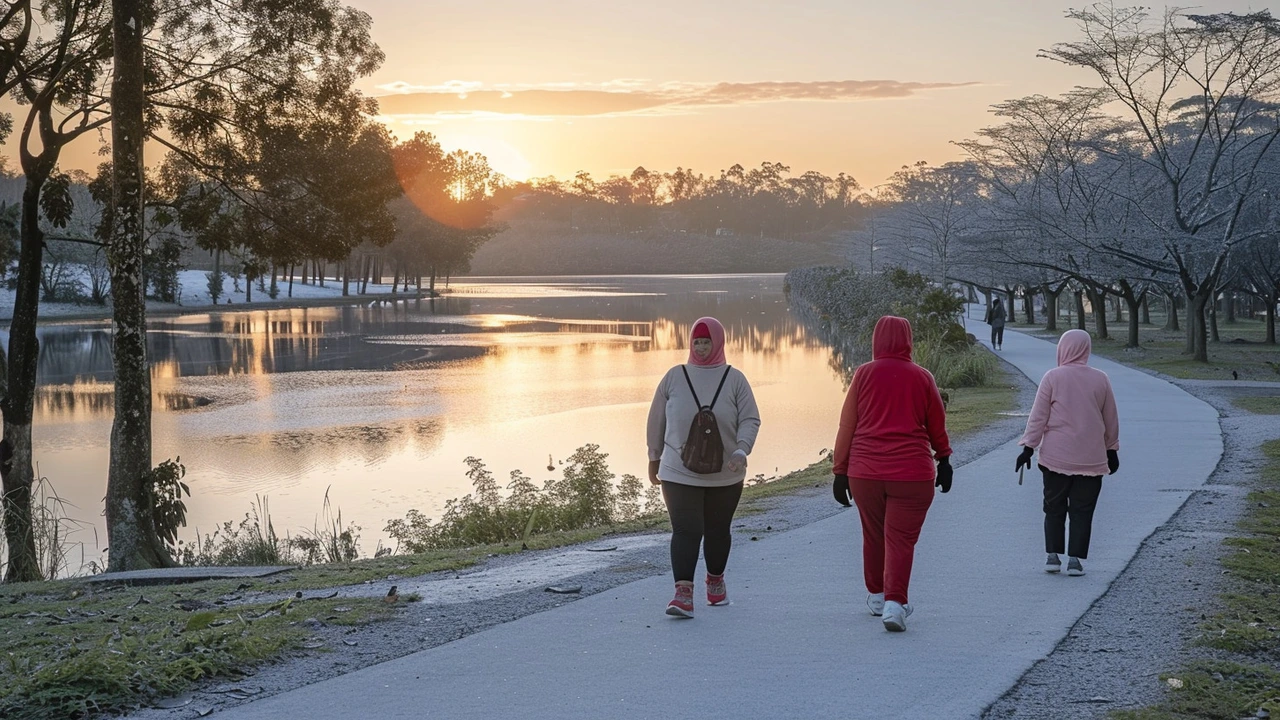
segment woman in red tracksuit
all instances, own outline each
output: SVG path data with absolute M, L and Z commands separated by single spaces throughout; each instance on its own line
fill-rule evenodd
M 887 631 L 903 631 L 912 609 L 907 594 L 916 541 L 933 498 L 935 484 L 946 494 L 952 481 L 951 455 L 942 401 L 932 374 L 912 361 L 912 331 L 907 319 L 887 315 L 878 321 L 873 334 L 873 360 L 856 368 L 841 415 L 835 449 L 833 490 L 837 501 L 848 507 L 850 495 L 858 507 L 863 533 L 864 580 L 870 595 L 867 602 L 873 615 L 881 616 Z

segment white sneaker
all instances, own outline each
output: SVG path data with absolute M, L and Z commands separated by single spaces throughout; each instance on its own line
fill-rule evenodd
M 909 603 L 904 605 L 894 601 L 886 601 L 884 605 L 882 618 L 886 630 L 894 632 L 901 632 L 906 630 L 906 619 L 912 612 L 912 607 Z
M 870 611 L 873 616 L 882 616 L 885 605 L 884 593 L 875 593 L 868 595 L 866 603 Z
M 1069 557 L 1067 571 L 1067 576 L 1081 576 L 1085 574 L 1082 564 L 1080 559 L 1075 557 Z
M 1057 553 L 1048 553 L 1047 560 L 1045 567 L 1045 572 L 1048 573 L 1055 574 L 1060 572 L 1062 567 L 1061 559 Z

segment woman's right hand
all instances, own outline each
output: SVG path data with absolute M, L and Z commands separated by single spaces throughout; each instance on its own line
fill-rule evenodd
M 1032 464 L 1032 459 L 1034 455 L 1034 448 L 1024 446 L 1023 450 L 1019 456 L 1015 467 L 1015 471 L 1021 470 L 1025 466 L 1026 469 L 1030 469 Z
M 661 482 L 658 477 L 658 471 L 660 467 L 660 460 L 650 460 L 648 466 L 648 470 L 649 480 L 652 485 L 660 485 Z

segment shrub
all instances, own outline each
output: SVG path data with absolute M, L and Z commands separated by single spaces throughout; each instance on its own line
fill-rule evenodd
M 390 521 L 384 529 L 404 551 L 413 552 L 526 540 L 533 534 L 601 526 L 627 521 L 666 511 L 655 486 L 644 491 L 642 481 L 634 475 L 624 475 L 615 491 L 614 477 L 607 464 L 607 454 L 600 452 L 598 445 L 588 444 L 575 451 L 564 464 L 561 478 L 549 480 L 541 490 L 518 470 L 512 471 L 507 496 L 502 497 L 494 477 L 481 460 L 470 456 L 466 461 L 474 492 L 459 499 L 449 500 L 439 520 L 434 522 L 416 509 L 410 510 L 404 518 Z

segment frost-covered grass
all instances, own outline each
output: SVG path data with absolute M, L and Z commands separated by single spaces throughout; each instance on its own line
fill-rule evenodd
M 1108 327 L 1110 338 L 1105 340 L 1094 339 L 1094 352 L 1110 359 L 1163 373 L 1178 379 L 1280 381 L 1280 346 L 1264 344 L 1265 324 L 1260 320 L 1240 319 L 1230 325 L 1220 318 L 1219 333 L 1221 341 L 1208 343 L 1209 363 L 1195 362 L 1185 352 L 1185 331 L 1170 332 L 1162 329 L 1164 318 L 1153 313 L 1151 325 L 1140 326 L 1140 349 L 1125 348 L 1127 335 L 1126 323 L 1111 322 Z M 1073 321 L 1059 321 L 1058 335 L 1075 326 Z M 1018 328 L 1043 333 L 1043 323 L 1037 326 L 1019 324 Z M 1094 325 L 1091 316 L 1087 328 L 1094 335 Z
M 255 282 L 250 295 L 254 306 L 320 302 L 342 302 L 342 280 L 329 278 L 323 288 L 317 283 L 301 284 L 301 276 L 296 276 L 291 297 L 287 278 L 277 280 L 278 294 L 274 300 Z M 209 291 L 208 272 L 200 270 L 179 271 L 179 303 L 168 303 L 148 299 L 148 311 L 179 312 L 214 308 Z M 80 303 L 40 302 L 40 318 L 51 318 L 77 316 L 109 315 L 111 308 L 86 301 Z M 223 309 L 232 309 L 245 303 L 247 295 L 244 278 L 237 281 L 228 275 L 224 277 L 223 294 L 216 307 Z M 0 287 L 0 319 L 12 318 L 15 299 L 15 291 Z M 370 283 L 364 296 L 390 296 L 391 285 Z M 87 282 L 82 272 L 68 271 L 69 282 L 81 282 L 87 294 Z M 360 285 L 353 280 L 349 287 L 349 297 L 360 297 Z M 417 292 L 411 282 L 409 292 L 410 297 Z M 397 287 L 397 293 L 403 293 L 402 285 Z

